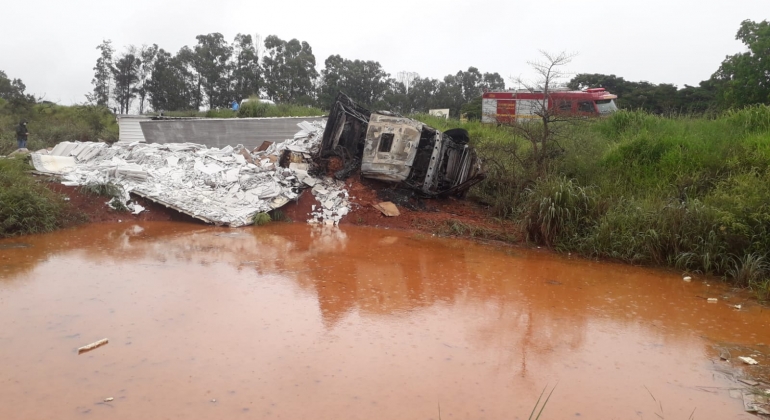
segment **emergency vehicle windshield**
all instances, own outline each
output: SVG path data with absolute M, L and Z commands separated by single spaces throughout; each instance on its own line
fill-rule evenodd
M 598 110 L 600 114 L 607 114 L 612 113 L 618 110 L 618 108 L 615 103 L 613 99 L 606 99 L 604 100 L 597 100 L 596 103 Z

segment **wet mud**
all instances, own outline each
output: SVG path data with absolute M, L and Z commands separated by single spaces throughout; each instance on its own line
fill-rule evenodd
M 0 419 L 162 418 L 167 419 L 307 418 L 320 419 L 439 419 L 467 419 L 526 419 L 543 388 L 557 386 L 541 418 L 686 418 L 707 419 L 754 419 L 729 392 L 742 386 L 732 378 L 756 368 L 719 360 L 724 348 L 744 357 L 770 343 L 769 312 L 707 278 L 684 283 L 679 273 L 568 258 L 539 251 L 434 237 L 423 233 L 345 226 L 340 229 L 280 223 L 234 230 L 174 222 L 144 222 L 128 224 L 94 224 L 53 233 L 0 241 Z M 78 356 L 78 348 L 105 338 L 110 342 Z M 719 298 L 715 304 L 697 296 Z

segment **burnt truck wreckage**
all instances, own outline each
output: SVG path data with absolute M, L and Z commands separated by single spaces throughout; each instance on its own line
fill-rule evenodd
M 331 110 L 323 135 L 321 145 L 315 160 L 324 169 L 336 168 L 340 165 L 331 165 L 332 160 L 340 159 L 343 167 L 333 172 L 336 179 L 344 179 L 360 167 L 362 177 L 396 183 L 425 197 L 434 197 L 454 195 L 463 196 L 469 188 L 486 178 L 481 163 L 473 148 L 469 146 L 468 132 L 463 129 L 452 129 L 443 133 L 418 121 L 385 111 L 372 112 L 358 105 L 344 94 L 340 92 Z

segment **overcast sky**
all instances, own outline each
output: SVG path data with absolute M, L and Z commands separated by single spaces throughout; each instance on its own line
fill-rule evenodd
M 440 78 L 475 65 L 482 72 L 499 72 L 507 81 L 510 76 L 529 77 L 530 71 L 525 62 L 538 59 L 538 49 L 554 52 L 567 51 L 579 53 L 567 69 L 574 73 L 609 73 L 635 81 L 696 85 L 714 72 L 726 55 L 745 50 L 734 36 L 744 19 L 759 21 L 770 18 L 769 0 L 734 0 L 729 2 L 710 0 L 598 0 L 578 2 L 573 0 L 427 1 L 406 0 L 370 1 L 158 0 L 111 1 L 107 0 L 30 0 L 5 2 L 0 30 L 0 67 L 10 78 L 22 78 L 30 94 L 45 95 L 45 99 L 64 104 L 84 102 L 84 94 L 91 91 L 92 68 L 99 54 L 95 48 L 103 39 L 111 39 L 118 52 L 128 45 L 156 44 L 173 53 L 185 45 L 194 45 L 198 34 L 221 32 L 230 42 L 238 32 L 308 41 L 315 54 L 319 71 L 328 55 L 338 54 L 347 59 L 378 60 L 387 72 L 413 71 L 424 77 Z

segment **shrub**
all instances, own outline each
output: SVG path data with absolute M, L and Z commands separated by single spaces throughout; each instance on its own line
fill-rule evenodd
M 272 221 L 271 217 L 268 213 L 262 212 L 261 213 L 257 213 L 254 215 L 252 220 L 255 225 L 259 226 L 263 226 L 271 222 Z
M 67 202 L 63 198 L 37 182 L 24 171 L 31 169 L 20 157 L 9 159 L 0 159 L 0 237 L 6 237 L 52 231 L 69 223 L 82 220 L 82 218 L 76 215 Z
M 527 239 L 532 241 L 550 246 L 562 242 L 567 238 L 581 234 L 591 222 L 591 218 L 596 209 L 596 201 L 592 194 L 592 189 L 579 186 L 574 180 L 563 177 L 550 177 L 538 181 L 531 187 L 526 189 L 522 203 L 520 219 L 523 224 Z

